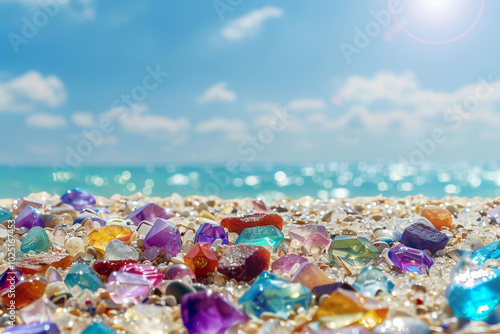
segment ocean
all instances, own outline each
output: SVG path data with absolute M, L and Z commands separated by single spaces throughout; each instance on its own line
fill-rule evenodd
M 415 166 L 389 162 L 334 162 L 291 164 L 275 164 L 271 163 L 226 165 L 222 164 L 210 164 L 188 165 L 181 164 L 149 165 L 142 167 L 99 167 L 93 166 L 81 167 L 63 171 L 56 171 L 48 167 L 0 166 L 0 198 L 17 198 L 35 192 L 45 191 L 52 194 L 63 194 L 66 190 L 78 187 L 96 195 L 109 197 L 114 194 L 130 195 L 139 191 L 147 195 L 165 197 L 175 193 L 185 196 L 194 194 L 205 196 L 215 195 L 225 199 L 250 197 L 268 200 L 275 200 L 286 197 L 295 199 L 306 195 L 319 198 L 335 198 L 378 195 L 402 197 L 418 194 L 435 197 L 449 195 L 463 197 L 500 197 L 500 161 L 461 162 L 430 162 Z

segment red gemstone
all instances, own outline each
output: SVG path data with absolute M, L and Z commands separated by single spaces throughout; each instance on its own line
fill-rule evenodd
M 267 214 L 259 213 L 257 214 L 249 215 L 241 217 L 231 217 L 223 219 L 220 224 L 231 232 L 240 234 L 244 229 L 252 227 L 272 225 L 282 231 L 283 225 L 283 220 L 281 216 L 277 214 Z
M 123 266 L 127 264 L 129 264 L 138 263 L 134 260 L 127 259 L 125 260 L 119 260 L 103 261 L 99 261 L 94 264 L 93 269 L 100 275 L 102 275 L 108 277 L 112 272 L 117 271 Z
M 214 272 L 217 265 L 218 260 L 216 255 L 208 243 L 197 243 L 192 250 L 187 253 L 184 257 L 184 261 L 186 265 L 194 272 L 197 277 L 203 277 L 207 276 L 210 272 Z
M 268 269 L 270 260 L 270 252 L 261 246 L 248 245 L 244 244 L 232 246 L 224 251 L 218 263 L 217 267 L 219 272 L 229 277 L 230 279 L 233 278 L 239 281 L 249 281 L 258 276 L 263 271 Z

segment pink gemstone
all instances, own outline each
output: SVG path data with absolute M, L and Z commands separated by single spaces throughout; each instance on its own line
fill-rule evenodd
M 140 302 L 149 295 L 150 289 L 150 283 L 147 279 L 140 275 L 136 274 L 118 271 L 111 274 L 108 280 L 108 290 L 113 301 L 118 304 L 127 304 L 132 302 L 136 304 Z
M 119 270 L 119 272 L 123 272 L 135 274 L 140 275 L 146 279 L 151 285 L 155 286 L 159 284 L 163 278 L 163 272 L 158 268 L 151 265 L 145 264 L 140 264 L 130 263 L 122 266 Z
M 40 201 L 34 200 L 27 197 L 22 197 L 14 202 L 12 208 L 12 213 L 16 215 L 19 215 L 24 208 L 29 205 L 30 206 L 36 209 L 39 209 L 43 207 L 44 203 Z
M 328 278 L 325 273 L 324 273 L 314 264 L 310 262 L 303 262 L 300 266 L 290 281 L 294 283 L 301 283 L 309 289 L 311 290 L 318 286 L 332 283 L 332 280 Z
M 187 276 L 194 280 L 196 279 L 196 275 L 194 273 L 190 268 L 183 264 L 177 264 L 168 268 L 165 272 L 165 279 L 170 280 L 179 280 L 186 276 Z
M 272 265 L 272 271 L 282 270 L 285 273 L 289 273 L 292 268 L 296 263 L 301 264 L 308 261 L 305 258 L 295 254 L 288 254 L 273 262 Z
M 322 249 L 329 245 L 330 241 L 330 237 L 327 231 L 325 226 L 319 225 L 306 225 L 290 229 L 289 233 L 290 237 L 296 240 L 302 244 L 309 252 L 315 247 Z
M 496 219 L 498 219 L 500 216 L 500 205 L 497 206 L 487 211 L 487 214 L 492 217 Z
M 253 211 L 257 213 L 265 213 L 268 211 L 266 206 L 264 202 L 261 200 L 254 200 L 252 201 L 253 207 Z

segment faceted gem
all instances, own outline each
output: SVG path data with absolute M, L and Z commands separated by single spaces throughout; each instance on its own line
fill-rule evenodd
M 23 239 L 21 246 L 21 252 L 26 253 L 33 251 L 38 254 L 38 253 L 47 252 L 50 250 L 50 244 L 49 239 L 47 234 L 43 228 L 38 226 L 34 226 L 34 227 L 30 229 Z
M 452 216 L 449 211 L 445 209 L 438 206 L 430 205 L 423 208 L 421 216 L 426 218 L 433 224 L 436 229 L 440 230 L 444 227 L 450 228 L 452 224 L 453 220 Z
M 115 225 L 108 225 L 92 231 L 88 236 L 89 245 L 93 247 L 96 251 L 103 255 L 105 254 L 105 250 L 111 240 L 117 239 L 125 242 L 129 241 L 132 234 L 130 229 Z
M 353 287 L 359 292 L 365 295 L 375 297 L 379 290 L 384 291 L 390 294 L 395 285 L 393 282 L 389 280 L 389 279 L 385 273 L 379 269 L 370 265 L 363 269 L 353 284 Z
M 260 213 L 258 214 L 249 215 L 241 217 L 235 217 L 225 218 L 221 221 L 221 225 L 229 230 L 229 232 L 240 234 L 244 229 L 252 227 L 272 225 L 276 227 L 277 229 L 282 230 L 283 226 L 283 220 L 281 216 L 276 214 L 266 214 Z
M 19 310 L 19 314 L 22 319 L 25 323 L 39 322 L 48 321 L 52 318 L 57 308 L 57 306 L 46 298 L 43 297 L 26 306 Z
M 500 240 L 498 240 L 488 245 L 473 252 L 471 256 L 472 260 L 476 261 L 480 266 L 484 266 L 485 262 L 489 259 L 496 259 L 500 258 Z
M 341 328 L 353 324 L 358 324 L 370 329 L 383 321 L 388 313 L 388 308 L 386 304 L 375 299 L 363 296 L 358 292 L 342 289 L 338 289 L 330 295 L 328 299 L 320 305 L 312 319 L 319 320 L 323 325 L 329 329 Z
M 15 226 L 16 228 L 20 228 L 24 227 L 28 229 L 30 229 L 35 226 L 43 227 L 43 220 L 42 216 L 37 209 L 35 209 L 32 207 L 28 205 L 21 212 L 18 216 L 15 221 Z
M 21 271 L 26 275 L 30 275 L 39 274 L 43 275 L 49 267 L 60 268 L 64 270 L 70 266 L 72 262 L 72 258 L 70 255 L 58 253 L 51 254 L 45 253 L 30 257 L 26 258 L 20 261 L 16 267 L 17 269 Z
M 295 273 L 289 282 L 302 283 L 306 287 L 311 290 L 318 286 L 327 284 L 332 283 L 332 280 L 328 278 L 324 272 L 319 269 L 316 265 L 310 262 L 303 262 L 300 266 Z
M 242 304 L 247 315 L 255 319 L 259 319 L 263 312 L 270 312 L 286 320 L 297 304 L 308 310 L 312 301 L 311 291 L 299 283 L 291 283 L 284 280 L 271 273 L 263 272 L 259 276 L 248 291 L 239 299 L 239 303 Z
M 26 197 L 22 197 L 15 201 L 14 202 L 12 208 L 12 213 L 15 215 L 19 215 L 26 206 L 30 206 L 35 209 L 39 209 L 43 207 L 44 203 L 45 202 L 43 202 Z
M 60 334 L 59 330 L 55 323 L 51 322 L 38 322 L 34 323 L 20 325 L 7 329 L 2 333 L 6 334 Z
M 284 236 L 282 232 L 273 225 L 268 225 L 264 226 L 260 226 L 248 228 L 244 229 L 236 240 L 235 244 L 245 244 L 263 246 L 271 246 L 274 250 L 284 240 Z
M 323 285 L 316 286 L 316 287 L 312 289 L 312 293 L 316 296 L 316 299 L 324 295 L 329 295 L 341 288 L 345 290 L 350 290 L 355 291 L 355 289 L 350 285 L 346 283 L 336 282 L 332 283 Z
M 389 258 L 394 264 L 397 267 L 401 270 L 421 274 L 427 274 L 429 267 L 435 263 L 430 256 L 424 251 L 412 248 L 403 245 L 399 245 L 390 249 L 388 255 Z
M 148 296 L 150 291 L 150 282 L 146 278 L 141 275 L 125 272 L 119 272 L 112 272 L 108 280 L 108 290 L 113 301 L 118 304 L 127 304 L 132 302 L 137 303 Z
M 314 247 L 320 250 L 326 247 L 330 242 L 330 236 L 326 229 L 326 227 L 321 225 L 304 225 L 290 229 L 289 234 L 291 238 L 296 240 L 306 248 L 310 252 Z
M 174 256 L 178 254 L 181 250 L 182 244 L 182 240 L 179 231 L 175 225 L 170 222 L 163 219 L 157 219 L 150 231 L 146 234 L 144 241 L 144 245 L 146 248 L 154 246 L 161 247 L 168 254 Z
M 194 273 L 190 268 L 183 264 L 177 264 L 168 268 L 165 272 L 165 279 L 170 280 L 179 280 L 186 276 L 190 277 L 192 280 L 196 279 L 196 275 Z
M 102 322 L 93 322 L 92 324 L 85 329 L 82 333 L 83 334 L 116 334 L 116 331 Z
M 230 327 L 238 323 L 245 323 L 248 319 L 243 313 L 232 304 L 225 300 L 222 296 L 217 293 L 198 292 L 185 295 L 181 304 L 181 313 L 183 322 L 189 334 L 223 334 Z
M 226 233 L 224 229 L 221 225 L 209 223 L 203 223 L 197 231 L 195 237 L 195 243 L 201 242 L 204 243 L 208 243 L 210 246 L 215 240 L 220 239 L 222 240 L 221 245 L 229 245 L 228 239 Z
M 197 277 L 206 277 L 209 273 L 214 272 L 217 266 L 218 259 L 216 255 L 208 243 L 197 243 L 184 257 L 184 261 L 187 267 L 188 267 L 194 272 Z
M 297 264 L 301 264 L 308 261 L 305 258 L 295 254 L 288 254 L 284 256 L 273 262 L 271 267 L 273 272 L 276 271 L 280 270 L 284 273 L 289 273 L 293 266 Z
M 252 203 L 253 207 L 252 208 L 253 211 L 257 213 L 263 213 L 267 212 L 267 208 L 265 202 L 261 200 L 253 200 Z
M 99 275 L 105 276 L 109 276 L 112 272 L 117 271 L 123 266 L 127 264 L 136 263 L 136 261 L 132 260 L 116 260 L 112 261 L 99 261 L 94 263 L 93 268 Z
M 98 216 L 93 214 L 87 213 L 85 213 L 81 215 L 74 219 L 73 224 L 82 224 L 85 219 L 90 219 L 91 221 L 99 223 L 101 226 L 101 227 L 106 225 L 106 221 Z
M 375 246 L 369 241 L 366 238 L 354 236 L 338 236 L 333 239 L 328 251 L 329 254 L 330 264 L 336 266 L 343 265 L 337 261 L 339 260 L 355 268 L 364 268 L 374 260 L 379 254 L 379 252 Z
M 167 210 L 153 203 L 149 203 L 139 208 L 135 211 L 128 217 L 135 225 L 139 225 L 143 221 L 153 222 L 159 219 L 167 220 L 176 216 L 168 213 Z
M 87 207 L 95 205 L 96 203 L 94 196 L 87 192 L 77 188 L 72 190 L 68 190 L 66 193 L 61 196 L 61 201 L 72 206 L 77 210 L 81 210 Z
M 15 286 L 15 296 L 11 293 L 10 289 L 3 290 L 2 295 L 2 302 L 7 305 L 15 304 L 15 309 L 20 309 L 30 304 L 43 296 L 46 287 L 48 283 L 46 279 L 40 276 L 36 275 L 28 279 L 22 280 L 18 282 Z
M 270 254 L 268 250 L 263 247 L 259 246 L 240 244 L 242 245 L 236 245 L 225 249 L 219 260 L 217 267 L 219 272 L 229 277 L 230 279 L 233 278 L 239 281 L 249 281 L 258 276 L 263 271 L 269 268 Z
M 82 289 L 87 289 L 95 293 L 99 288 L 105 288 L 104 284 L 101 281 L 94 271 L 88 265 L 81 263 L 75 263 L 69 270 L 67 275 L 64 281 L 69 288 L 73 288 L 74 286 L 78 286 Z
M 444 248 L 448 242 L 449 238 L 446 234 L 435 229 L 434 226 L 430 226 L 420 223 L 416 223 L 407 227 L 404 232 L 401 239 L 401 243 L 409 247 L 418 249 L 423 250 L 427 249 L 433 254 L 440 250 Z
M 14 220 L 13 214 L 8 211 L 8 210 L 4 208 L 0 208 L 0 223 L 2 223 L 8 220 Z
M 8 268 L 1 274 L 0 279 L 0 291 L 10 287 L 12 285 L 14 285 L 18 283 L 22 278 L 22 272 L 16 269 L 12 269 Z
M 125 243 L 117 239 L 114 239 L 109 242 L 107 246 L 106 246 L 104 259 L 108 261 L 115 260 L 125 260 L 130 259 L 136 261 L 139 259 L 139 254 L 137 250 L 133 247 L 129 246 Z
M 164 276 L 163 272 L 158 268 L 151 265 L 145 264 L 138 264 L 133 263 L 129 264 L 126 264 L 119 269 L 120 272 L 130 273 L 139 275 L 143 277 L 148 281 L 150 285 L 155 286 L 159 284 L 162 280 Z
M 430 330 L 426 323 L 421 320 L 420 319 L 408 316 L 401 317 L 396 317 L 391 319 L 387 319 L 375 328 L 374 327 L 374 332 L 378 334 L 390 334 L 394 333 L 401 334 L 412 334 L 416 333 L 421 334 L 431 334 Z

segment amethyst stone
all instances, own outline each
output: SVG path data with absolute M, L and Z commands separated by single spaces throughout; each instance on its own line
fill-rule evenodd
M 58 328 L 55 323 L 51 322 L 43 322 L 41 323 L 33 323 L 20 325 L 7 329 L 2 333 L 6 334 L 59 334 L 60 332 Z
M 167 210 L 153 203 L 149 203 L 136 210 L 128 217 L 135 225 L 139 225 L 143 221 L 153 222 L 159 218 L 167 220 L 175 216 L 175 215 L 168 214 Z
M 207 223 L 203 223 L 200 227 L 196 233 L 195 238 L 195 243 L 207 243 L 211 245 L 215 240 L 220 239 L 222 240 L 222 245 L 229 245 L 228 239 L 225 231 L 223 227 L 217 224 Z
M 29 205 L 24 208 L 16 219 L 15 222 L 15 226 L 16 228 L 20 228 L 24 227 L 28 229 L 30 229 L 35 226 L 38 226 L 43 228 L 43 220 L 42 216 L 37 209 L 35 209 Z
M 424 251 L 402 245 L 398 245 L 390 249 L 388 255 L 389 259 L 393 262 L 396 267 L 403 271 L 411 272 L 419 274 L 428 274 L 428 268 L 434 264 L 433 259 Z
M 280 270 L 284 273 L 289 273 L 292 268 L 295 264 L 301 264 L 308 261 L 308 260 L 303 257 L 300 256 L 295 254 L 289 254 L 284 256 L 273 262 L 271 267 L 273 272 L 276 271 Z
M 19 270 L 15 269 L 12 269 L 8 268 L 0 277 L 0 291 L 1 291 L 12 286 L 11 285 L 15 286 L 22 278 L 22 274 Z
M 179 231 L 175 225 L 170 222 L 160 218 L 161 219 L 157 219 L 150 231 L 149 231 L 145 237 L 144 243 L 145 249 L 153 246 L 161 247 L 168 254 L 175 256 L 181 251 L 182 241 Z
M 418 249 L 423 250 L 427 249 L 433 254 L 440 250 L 444 248 L 448 242 L 449 238 L 446 234 L 437 230 L 432 226 L 420 223 L 416 223 L 409 226 L 405 229 L 401 239 L 401 243 L 409 247 Z
M 81 210 L 87 207 L 95 205 L 96 203 L 94 196 L 87 192 L 77 188 L 72 190 L 68 190 L 66 193 L 61 196 L 61 201 L 72 206 L 77 210 Z
M 217 293 L 208 294 L 205 290 L 204 292 L 191 293 L 184 296 L 181 303 L 181 313 L 184 325 L 190 334 L 223 334 L 228 328 L 237 323 L 245 323 L 247 319 L 243 312 L 238 309 L 232 304 L 225 300 L 222 296 Z

